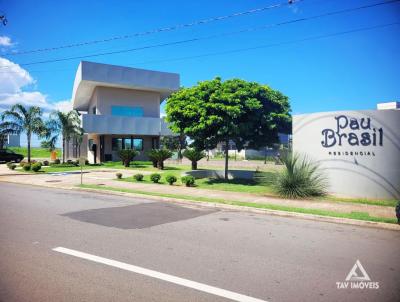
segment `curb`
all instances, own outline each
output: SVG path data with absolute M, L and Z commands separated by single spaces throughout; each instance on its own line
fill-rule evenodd
M 217 209 L 260 214 L 266 214 L 283 217 L 303 219 L 306 220 L 342 224 L 357 226 L 383 229 L 385 230 L 400 231 L 400 225 L 394 224 L 360 220 L 317 215 L 268 209 L 255 208 L 251 207 L 224 204 L 202 201 L 198 201 L 167 197 L 149 195 L 137 193 L 120 192 L 108 190 L 87 188 L 82 188 L 74 186 L 62 187 L 55 187 L 50 185 L 40 184 L 28 184 L 5 180 L 0 180 L 2 182 L 12 183 L 22 185 L 30 185 L 39 187 L 43 187 L 55 189 L 91 192 L 108 195 L 114 195 L 128 197 L 139 197 L 151 200 L 155 200 L 176 203 L 185 206 L 190 206 L 199 208 L 212 208 Z

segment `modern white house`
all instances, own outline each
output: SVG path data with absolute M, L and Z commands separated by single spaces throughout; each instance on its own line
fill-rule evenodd
M 180 85 L 180 74 L 155 71 L 83 61 L 78 66 L 74 83 L 72 98 L 73 108 L 82 113 L 82 125 L 85 135 L 79 151 L 74 145 L 72 152 L 68 157 L 87 157 L 90 163 L 119 160 L 117 153 L 122 149 L 135 149 L 140 153 L 137 159 L 143 160 L 147 159 L 146 152 L 151 149 L 159 146 L 160 136 L 173 135 L 160 115 L 160 105 L 170 94 L 179 89 Z

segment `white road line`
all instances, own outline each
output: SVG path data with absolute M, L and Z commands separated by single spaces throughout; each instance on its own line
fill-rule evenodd
M 66 254 L 80 258 L 107 265 L 140 274 L 165 281 L 190 288 L 198 290 L 204 292 L 236 301 L 241 302 L 267 302 L 267 301 L 251 297 L 215 287 L 167 274 L 144 268 L 113 260 L 78 251 L 62 247 L 58 247 L 53 249 L 54 251 Z

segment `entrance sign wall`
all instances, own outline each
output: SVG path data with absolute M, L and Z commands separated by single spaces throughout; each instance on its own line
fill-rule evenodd
M 369 110 L 365 111 L 349 111 L 327 112 L 293 116 L 293 150 L 318 162 L 326 175 L 330 185 L 329 191 L 335 195 L 347 197 L 382 198 L 400 199 L 400 110 Z

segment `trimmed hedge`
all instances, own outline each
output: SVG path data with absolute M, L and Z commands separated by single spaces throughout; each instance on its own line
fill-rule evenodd
M 194 177 L 190 175 L 186 175 L 181 178 L 181 182 L 187 186 L 188 187 L 194 186 L 195 184 L 195 179 Z
M 154 183 L 158 183 L 161 178 L 161 175 L 157 173 L 154 173 L 150 175 L 150 180 L 154 182 Z
M 40 171 L 40 170 L 42 166 L 43 165 L 39 162 L 32 164 L 31 169 L 32 171 L 36 172 Z
M 176 176 L 172 175 L 168 175 L 165 177 L 166 181 L 170 184 L 168 185 L 173 185 L 177 180 Z
M 144 174 L 139 174 L 141 173 L 133 175 L 133 178 L 137 181 L 142 181 L 144 176 L 142 175 Z

